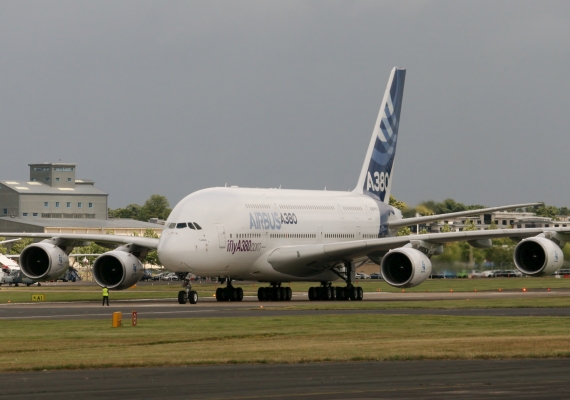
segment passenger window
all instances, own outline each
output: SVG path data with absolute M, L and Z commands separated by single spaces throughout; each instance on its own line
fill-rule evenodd
M 174 229 L 176 226 L 176 224 L 174 223 L 170 223 L 169 226 L 170 229 Z
M 176 228 L 180 229 L 181 228 L 186 228 L 187 226 L 188 225 L 184 222 L 182 223 L 177 223 Z
M 189 222 L 187 223 L 189 228 L 192 229 L 196 229 L 192 222 Z
M 201 230 L 202 229 L 201 226 L 194 222 L 195 223 L 193 223 L 197 230 Z

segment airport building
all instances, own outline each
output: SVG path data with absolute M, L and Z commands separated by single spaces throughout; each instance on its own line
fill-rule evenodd
M 68 218 L 93 219 L 107 219 L 107 202 L 108 194 L 95 187 L 93 181 L 77 179 L 75 175 L 76 164 L 62 163 L 45 163 L 41 164 L 29 164 L 30 170 L 30 180 L 20 180 L 0 181 L 0 216 L 25 219 Z
M 567 216 L 557 216 L 558 220 L 554 220 L 550 218 L 538 216 L 530 212 L 516 212 L 501 211 L 472 217 L 464 217 L 435 222 L 430 224 L 422 224 L 411 227 L 412 232 L 416 233 L 419 229 L 420 233 L 424 229 L 431 233 L 442 232 L 446 224 L 451 231 L 463 231 L 466 225 L 468 225 L 472 222 L 477 230 L 482 230 L 489 229 L 493 224 L 497 229 L 520 228 L 529 228 L 570 227 L 570 222 Z
M 108 219 L 108 194 L 97 188 L 91 180 L 76 178 L 76 163 L 42 163 L 40 164 L 29 164 L 29 180 L 0 180 L 0 232 L 70 233 L 93 234 L 109 233 L 131 235 L 143 235 L 147 229 L 152 229 L 160 236 L 163 225 L 127 219 Z

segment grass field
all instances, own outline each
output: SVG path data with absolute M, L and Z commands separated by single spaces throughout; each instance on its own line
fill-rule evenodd
M 531 290 L 570 290 L 570 279 L 557 279 L 550 277 L 544 278 L 500 278 L 478 279 L 444 279 L 429 280 L 414 288 L 404 290 L 409 293 L 424 292 L 450 292 L 497 291 L 520 291 L 524 288 Z M 39 287 L 31 286 L 9 287 L 5 285 L 0 287 L 0 304 L 6 303 L 29 302 L 32 294 L 40 293 L 45 294 L 47 302 L 78 301 L 99 301 L 101 296 L 101 289 L 96 284 L 59 284 L 47 283 Z M 177 293 L 181 288 L 179 282 L 173 282 L 169 285 L 165 283 L 156 284 L 146 283 L 140 284 L 133 288 L 121 291 L 111 291 L 111 298 L 115 300 L 158 299 L 176 299 Z M 357 283 L 367 292 L 388 292 L 393 293 L 399 292 L 403 290 L 394 288 L 382 281 L 365 280 Z M 219 285 L 212 283 L 193 284 L 200 297 L 212 297 Z M 244 283 L 236 282 L 234 286 L 241 286 L 244 290 L 245 295 L 255 296 L 260 285 L 249 282 Z M 306 293 L 309 287 L 316 284 L 302 283 L 292 283 L 291 287 L 294 292 L 302 292 Z
M 475 359 L 565 357 L 570 356 L 570 320 L 566 318 L 518 317 L 472 317 L 380 315 L 325 315 L 327 316 L 246 318 L 140 319 L 137 327 L 111 328 L 111 321 L 3 321 L 0 325 L 0 336 L 9 339 L 0 342 L 0 371 L 178 365 L 197 364 L 253 363 L 298 363 L 328 361 L 356 361 L 438 359 Z

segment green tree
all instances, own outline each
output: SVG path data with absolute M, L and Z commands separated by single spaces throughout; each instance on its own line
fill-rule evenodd
M 161 264 L 156 250 L 151 250 L 147 255 L 145 259 L 145 260 L 148 264 L 160 266 Z M 153 229 L 147 228 L 143 236 L 146 237 L 153 238 L 157 238 L 159 237 Z
M 452 230 L 448 223 L 445 223 L 441 229 L 441 231 L 442 233 L 451 232 Z
M 0 244 L 0 254 L 7 254 L 8 252 L 7 248 L 2 244 Z M 7 240 L 3 237 L 0 237 L 0 242 L 5 241 L 3 240 Z
M 16 254 L 20 254 L 24 249 L 26 247 L 32 243 L 34 239 L 28 238 L 22 238 L 21 240 L 14 242 L 11 243 L 11 247 L 9 253 L 14 255 Z
M 143 213 L 146 220 L 153 218 L 167 219 L 171 211 L 169 203 L 166 197 L 158 194 L 153 194 L 145 203 L 142 208 Z
M 407 236 L 411 234 L 411 230 L 410 227 L 403 227 L 397 232 L 397 236 Z
M 407 208 L 407 204 L 405 202 L 397 200 L 393 195 L 390 195 L 389 202 L 390 205 L 402 211 L 406 209 Z
M 567 207 L 562 207 L 558 209 L 558 215 L 563 215 L 565 216 L 570 215 L 570 209 Z
M 554 220 L 558 220 L 557 219 L 558 208 L 554 206 L 546 206 L 542 205 L 544 206 L 535 206 L 533 211 L 534 211 L 537 216 L 540 216 L 550 218 Z

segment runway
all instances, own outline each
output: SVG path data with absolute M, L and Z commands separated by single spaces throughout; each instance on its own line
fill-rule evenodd
M 129 301 L 111 301 L 111 306 L 102 307 L 99 302 L 32 303 L 16 303 L 0 305 L 0 320 L 37 320 L 110 319 L 113 312 L 120 311 L 127 317 L 133 311 L 137 311 L 139 320 L 146 318 L 216 318 L 239 317 L 266 317 L 363 314 L 394 315 L 438 315 L 461 316 L 532 316 L 543 317 L 550 316 L 565 317 L 570 316 L 570 308 L 473 308 L 451 309 L 419 308 L 385 309 L 358 309 L 359 302 L 315 302 L 304 300 L 303 295 L 290 302 L 259 302 L 253 297 L 247 298 L 242 302 L 218 302 L 210 298 L 195 305 L 186 304 L 180 305 L 175 300 Z M 455 293 L 451 294 L 431 293 L 414 293 L 404 297 L 420 302 L 447 299 L 482 299 L 491 296 L 499 298 L 512 297 L 556 296 L 556 293 L 480 293 Z M 369 302 L 379 302 L 393 298 L 404 299 L 398 294 L 390 293 L 382 294 L 371 293 L 368 297 Z M 344 309 L 316 309 L 329 306 L 339 306 Z M 288 309 L 299 306 L 307 309 Z
M 377 362 L 355 363 L 323 363 L 287 365 L 240 365 L 91 370 L 51 371 L 23 373 L 4 373 L 0 375 L 0 385 L 3 399 L 34 399 L 41 398 L 45 400 L 67 398 L 93 399 L 97 398 L 146 399 L 166 398 L 171 399 L 254 399 L 267 398 L 290 399 L 357 399 L 378 398 L 409 399 L 413 398 L 432 399 L 450 398 L 461 399 L 502 398 L 534 399 L 538 398 L 565 399 L 570 398 L 570 381 L 566 378 L 570 372 L 570 362 L 565 359 L 525 359 L 521 360 L 428 361 Z

